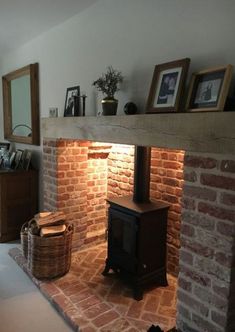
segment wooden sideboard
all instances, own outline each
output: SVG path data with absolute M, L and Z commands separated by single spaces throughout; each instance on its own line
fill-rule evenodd
M 34 170 L 25 171 L 23 170 L 10 170 L 0 169 L 0 242 L 5 242 L 17 239 L 20 237 L 20 231 L 22 224 L 31 219 L 38 210 L 38 172 Z

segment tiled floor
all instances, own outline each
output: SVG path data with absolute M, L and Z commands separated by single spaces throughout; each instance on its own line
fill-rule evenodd
M 175 326 L 176 286 L 176 279 L 168 275 L 168 280 L 169 286 L 160 288 L 151 289 L 144 293 L 144 297 L 142 301 L 135 301 L 132 297 L 132 291 L 128 288 L 114 275 L 104 277 L 101 273 L 104 267 L 104 263 L 106 255 L 106 245 L 101 245 L 94 248 L 90 248 L 73 254 L 70 272 L 65 276 L 53 281 L 40 281 L 34 278 L 27 269 L 26 262 L 18 248 L 11 249 L 9 253 L 31 278 L 49 300 L 63 316 L 74 328 L 75 331 L 84 332 L 106 332 L 110 331 L 115 332 L 146 332 L 152 324 L 159 325 L 165 332 Z

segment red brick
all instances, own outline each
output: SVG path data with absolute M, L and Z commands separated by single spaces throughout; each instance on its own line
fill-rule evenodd
M 188 292 L 189 293 L 193 292 L 192 291 L 192 282 L 185 279 L 181 276 L 178 279 L 178 286 L 182 289 Z
M 160 154 L 161 155 L 159 151 L 154 148 L 153 148 L 151 152 L 152 159 L 153 158 L 160 158 Z
M 178 157 L 177 153 L 169 153 L 168 155 L 168 159 L 173 161 L 177 161 L 178 160 L 177 155 Z
M 211 280 L 206 273 L 201 273 L 198 271 L 189 267 L 184 266 L 186 265 L 181 265 L 180 268 L 181 275 L 189 279 L 190 279 L 197 284 L 202 285 L 200 286 L 210 287 L 211 285 Z
M 167 173 L 166 174 L 168 178 L 175 178 L 178 176 L 176 174 L 178 173 L 174 170 L 167 170 Z
M 136 318 L 140 318 L 140 316 L 142 312 L 143 306 L 143 302 L 137 302 L 135 301 L 130 307 L 127 313 L 127 317 Z
M 216 159 L 203 157 L 199 156 L 197 156 L 185 155 L 184 162 L 184 166 L 187 166 L 195 168 L 213 169 L 216 168 L 218 163 Z
M 168 153 L 166 152 L 161 152 L 161 159 L 164 160 L 168 160 Z
M 235 221 L 235 211 L 231 211 L 223 208 L 217 207 L 219 206 L 214 206 L 210 204 L 202 202 L 199 202 L 198 207 L 198 211 L 206 214 L 216 218 L 224 220 Z
M 171 203 L 178 203 L 178 198 L 172 195 L 171 195 L 164 193 L 162 196 L 162 198 L 163 200 L 168 202 Z
M 228 237 L 233 237 L 235 234 L 235 226 L 233 222 L 232 224 L 220 221 L 218 223 L 217 221 L 217 226 L 216 228 L 218 233 L 224 235 Z
M 222 314 L 212 310 L 211 315 L 212 321 L 215 322 L 215 323 L 223 328 L 225 328 L 227 323 L 227 321 L 226 316 Z
M 185 319 L 190 320 L 191 316 L 191 313 L 190 308 L 186 308 L 183 306 L 178 304 L 177 309 L 178 314 L 182 317 L 187 318 Z M 172 332 L 174 332 L 173 330 Z
M 179 179 L 183 179 L 183 171 L 177 171 L 176 174 L 176 178 Z
M 212 174 L 207 174 L 203 173 L 205 174 L 201 174 L 201 183 L 205 185 L 213 187 L 218 188 L 224 189 L 231 190 L 235 191 L 235 179 L 223 176 L 216 175 Z
M 195 210 L 196 208 L 196 204 L 195 200 L 190 198 L 184 197 L 183 196 L 182 203 L 182 207 L 184 207 L 186 209 L 191 210 Z
M 209 322 L 209 320 L 206 320 L 197 315 L 193 313 L 192 314 L 192 320 L 197 327 L 198 331 L 219 332 L 221 332 L 221 328 Z
M 176 179 L 175 179 L 164 177 L 163 179 L 163 183 L 170 186 L 177 187 L 179 186 L 179 181 Z
M 147 311 L 154 313 L 158 312 L 157 311 L 157 310 L 159 303 L 159 297 L 153 296 L 149 296 L 145 304 L 144 310 Z
M 184 185 L 184 194 L 187 196 L 191 197 L 205 200 L 214 201 L 216 200 L 216 191 L 215 191 L 211 189 L 195 186 Z
M 182 248 L 180 251 L 180 260 L 185 263 L 189 265 L 192 265 L 193 263 L 193 257 L 192 253 L 189 253 L 185 251 Z
M 184 304 L 193 309 L 197 312 L 199 312 L 202 316 L 207 317 L 208 317 L 209 311 L 208 307 L 199 301 L 198 301 L 191 297 L 188 293 L 184 293 L 183 291 L 179 289 L 178 292 L 178 299 L 180 302 L 180 304 Z
M 181 227 L 181 234 L 183 234 L 189 237 L 193 237 L 195 234 L 195 232 L 194 227 L 193 227 L 190 225 L 186 224 L 182 224 Z
M 216 252 L 215 255 L 215 261 L 221 265 L 227 267 L 231 268 L 232 264 L 233 257 L 231 256 L 233 255 L 222 253 L 224 252 Z
M 207 303 L 211 306 L 225 313 L 227 311 L 228 305 L 228 301 L 217 296 L 217 294 L 212 293 L 210 289 L 202 287 L 195 285 L 193 291 L 196 297 L 200 299 L 203 303 Z
M 220 202 L 226 205 L 234 207 L 235 205 L 235 195 L 233 194 L 225 193 L 221 193 L 221 195 Z
M 63 163 L 65 164 L 60 163 L 60 165 L 59 163 L 57 167 L 59 171 L 68 171 L 70 168 L 70 164 L 67 164 Z
M 216 294 L 223 297 L 225 299 L 227 299 L 229 297 L 230 291 L 230 285 L 225 283 L 226 282 L 223 282 L 219 284 L 215 282 L 213 282 L 212 289 L 214 292 Z
M 163 163 L 163 167 L 166 168 L 178 170 L 180 167 L 181 169 L 181 164 L 179 162 L 169 161 L 164 161 Z
M 210 218 L 205 215 L 201 214 L 200 216 L 198 213 L 191 211 L 184 211 L 186 210 L 182 211 L 181 217 L 184 223 L 186 223 L 191 224 L 206 230 L 213 231 L 215 228 L 215 223 L 214 219 Z
M 184 248 L 198 255 L 205 257 L 213 257 L 214 253 L 214 250 L 211 248 L 195 241 L 194 239 L 186 239 L 184 236 L 183 238 L 182 236 L 181 241 L 182 248 Z
M 93 324 L 97 327 L 101 327 L 111 322 L 120 316 L 114 311 L 112 310 L 109 311 L 101 315 L 92 321 Z

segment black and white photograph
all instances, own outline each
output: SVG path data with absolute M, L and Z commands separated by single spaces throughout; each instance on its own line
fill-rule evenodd
M 195 104 L 205 103 L 212 102 L 216 102 L 218 98 L 220 89 L 221 87 L 222 80 L 221 79 L 217 79 L 215 80 L 211 80 L 199 83 L 198 86 L 195 99 Z
M 50 107 L 52 108 L 49 108 L 49 117 L 54 117 L 52 118 L 57 117 L 58 117 L 58 108 L 54 107 Z
M 192 74 L 187 103 L 186 108 L 189 111 L 223 111 L 227 95 L 229 90 L 232 74 L 232 65 L 227 65 L 227 66 L 208 69 L 198 72 Z
M 170 107 L 174 105 L 179 84 L 179 81 L 182 69 L 178 68 L 179 69 L 176 69 L 164 71 L 160 74 L 160 78 L 159 83 L 157 87 L 156 94 L 154 102 L 154 108 L 161 104 L 161 107 Z
M 23 164 L 22 165 L 24 170 L 28 170 L 30 165 L 31 159 L 31 151 L 29 150 L 24 150 L 26 151 L 24 155 L 23 162 Z
M 67 89 L 65 103 L 64 113 L 64 117 L 68 117 L 77 116 L 79 115 L 80 97 L 80 87 L 78 86 L 74 86 L 76 87 L 71 87 Z
M 16 150 L 16 153 L 14 163 L 14 169 L 16 169 L 20 168 L 21 159 L 23 152 L 22 150 Z
M 154 71 L 147 102 L 146 113 L 171 112 L 178 112 L 180 109 L 180 100 L 184 91 L 184 87 L 190 62 L 190 58 L 186 58 L 178 60 L 158 65 L 156 65 Z

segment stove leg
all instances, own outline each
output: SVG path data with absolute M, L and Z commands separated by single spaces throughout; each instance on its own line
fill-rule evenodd
M 107 276 L 111 267 L 107 259 L 106 258 L 106 263 L 104 271 L 103 270 L 102 275 Z
M 143 289 L 140 287 L 135 287 L 133 291 L 133 296 L 135 300 L 139 301 L 143 299 Z

